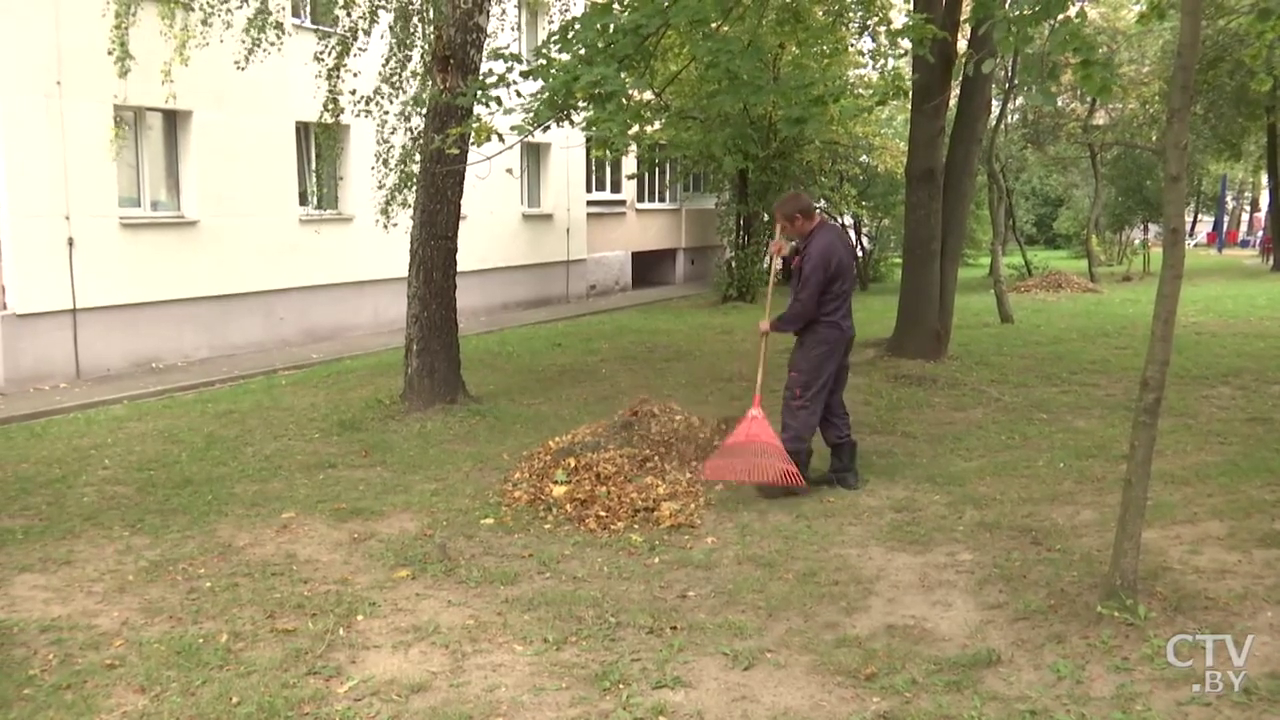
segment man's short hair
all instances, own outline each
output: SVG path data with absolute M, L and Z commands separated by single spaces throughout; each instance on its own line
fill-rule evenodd
M 784 195 L 775 202 L 773 209 L 776 216 L 784 219 L 788 219 L 798 216 L 807 221 L 812 219 L 816 216 L 817 210 L 813 201 L 808 195 L 802 192 L 794 191 Z

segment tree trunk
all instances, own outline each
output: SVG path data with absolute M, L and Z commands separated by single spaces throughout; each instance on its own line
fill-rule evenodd
M 977 15 L 970 18 L 970 34 L 964 74 L 961 82 L 945 160 L 942 219 L 942 250 L 938 318 L 937 324 L 941 331 L 940 356 L 945 357 L 951 337 L 959 272 L 968 235 L 969 220 L 973 207 L 978 168 L 991 111 L 997 53 L 994 17 Z
M 1182 0 L 1180 7 L 1180 28 L 1168 91 L 1164 136 L 1163 219 L 1164 244 L 1162 264 L 1153 310 L 1151 330 L 1134 411 L 1119 515 L 1110 563 L 1102 594 L 1104 601 L 1127 604 L 1137 600 L 1141 542 L 1160 416 L 1171 358 L 1185 261 L 1185 215 L 1187 204 L 1187 174 L 1194 81 L 1201 40 L 1204 0 Z
M 1254 219 L 1261 211 L 1262 175 L 1262 167 L 1255 163 L 1251 171 L 1248 210 L 1248 217 L 1244 223 L 1246 233 L 1251 234 L 1257 233 L 1262 228 L 1255 226 Z
M 853 242 L 854 240 L 857 261 L 855 266 L 857 271 L 858 289 L 862 291 L 868 291 L 870 284 L 870 272 L 869 263 L 871 259 L 864 241 L 862 217 L 856 214 L 853 219 Z
M 927 19 L 937 34 L 927 46 L 912 48 L 912 72 L 909 128 L 906 163 L 901 278 L 895 327 L 886 345 L 887 354 L 905 358 L 925 360 L 940 359 L 945 353 L 942 329 L 938 326 L 941 268 L 944 155 L 946 148 L 946 126 L 962 6 L 962 0 L 912 0 L 913 13 Z
M 721 301 L 725 303 L 734 302 L 754 303 L 761 288 L 757 278 L 766 277 L 764 272 L 765 252 L 762 247 L 759 253 L 754 252 L 753 239 L 757 231 L 760 209 L 752 197 L 751 176 L 749 169 L 741 168 L 737 171 L 734 183 L 734 209 L 732 234 L 724 268 L 725 277 L 721 289 Z M 790 276 L 790 259 L 784 259 L 780 278 L 785 282 Z
M 1093 185 L 1092 195 L 1085 233 L 1085 247 L 1089 281 L 1095 284 L 1101 282 L 1098 273 L 1099 260 L 1097 255 L 1096 242 L 1101 239 L 1099 231 L 1104 203 L 1104 190 L 1100 150 L 1096 143 L 1088 143 L 1088 149 Z M 1090 106 L 1090 117 L 1093 114 L 1097 101 L 1093 99 Z
M 1272 236 L 1274 249 L 1276 244 L 1274 234 L 1280 227 L 1280 126 L 1280 78 L 1273 76 L 1270 101 L 1267 108 L 1266 135 L 1266 158 L 1269 198 L 1269 206 L 1266 221 L 1269 226 L 1265 231 L 1266 235 Z M 1280 253 L 1273 251 L 1271 272 L 1280 272 Z
M 1191 223 L 1188 232 L 1188 237 L 1195 233 L 1198 223 L 1200 219 L 1203 200 L 1203 177 L 1197 177 L 1195 183 L 1195 196 L 1193 204 L 1193 213 Z
M 1017 228 L 1016 213 L 1016 208 L 1013 189 L 1008 180 L 1007 174 L 1002 166 L 1000 172 L 1002 183 L 1006 190 L 1006 205 L 1010 227 L 1009 234 L 1018 246 L 1027 277 L 1033 277 L 1034 273 L 1029 254 Z
M 1016 88 L 1019 54 L 1015 47 L 1007 65 L 1004 89 L 996 117 L 988 134 L 984 160 L 987 182 L 988 206 L 992 230 L 992 238 L 990 246 L 990 273 L 997 313 L 1001 324 L 1014 324 L 1014 318 L 1005 283 L 1003 256 L 1011 225 L 1007 214 L 1009 194 L 1003 180 L 998 159 L 998 144 Z
M 426 120 L 413 209 L 407 282 L 407 307 L 402 400 L 407 410 L 418 411 L 443 404 L 456 404 L 471 397 L 462 376 L 456 291 L 458 233 L 474 109 L 473 84 L 478 80 L 487 38 L 491 0 L 449 0 L 446 11 L 433 17 L 433 35 L 429 58 L 433 85 L 426 110 Z
M 1248 190 L 1250 181 L 1249 176 L 1242 174 L 1237 183 L 1236 190 L 1231 201 L 1231 206 L 1228 218 L 1227 233 L 1235 232 L 1239 233 L 1241 229 L 1244 206 L 1245 194 Z

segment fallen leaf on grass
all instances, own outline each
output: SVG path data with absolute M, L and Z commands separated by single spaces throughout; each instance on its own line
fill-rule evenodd
M 493 518 L 484 518 L 479 522 L 483 525 L 490 525 L 495 523 L 497 521 Z
M 285 512 L 280 515 L 280 518 L 285 519 L 289 519 L 296 518 L 297 514 L 294 512 Z
M 337 694 L 344 694 L 351 690 L 355 686 L 361 681 L 358 679 L 351 679 L 335 690 Z
M 411 579 L 413 576 L 413 572 L 408 569 L 403 569 L 398 571 L 393 574 L 393 578 L 398 579 Z
M 112 648 L 119 648 L 125 645 L 127 641 L 122 638 L 112 641 Z

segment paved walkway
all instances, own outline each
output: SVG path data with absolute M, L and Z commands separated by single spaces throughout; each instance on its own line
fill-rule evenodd
M 403 330 L 344 338 L 310 345 L 263 351 L 160 366 L 142 371 L 109 375 L 82 381 L 0 395 L 0 426 L 32 421 L 109 405 L 155 398 L 232 384 L 267 375 L 303 369 L 323 363 L 403 346 Z M 606 297 L 469 319 L 459 324 L 463 336 L 578 317 L 700 294 L 709 290 L 705 284 L 688 284 L 637 290 Z

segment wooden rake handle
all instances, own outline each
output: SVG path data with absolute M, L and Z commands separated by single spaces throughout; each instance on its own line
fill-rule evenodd
M 771 317 L 772 296 L 775 284 L 777 258 L 771 254 L 771 248 L 766 253 L 769 265 L 767 288 L 765 302 L 764 321 L 770 321 Z M 755 383 L 754 396 L 756 404 L 758 405 L 761 393 L 769 334 L 761 334 L 757 371 Z M 781 238 L 781 229 L 779 225 L 775 225 L 774 243 Z

